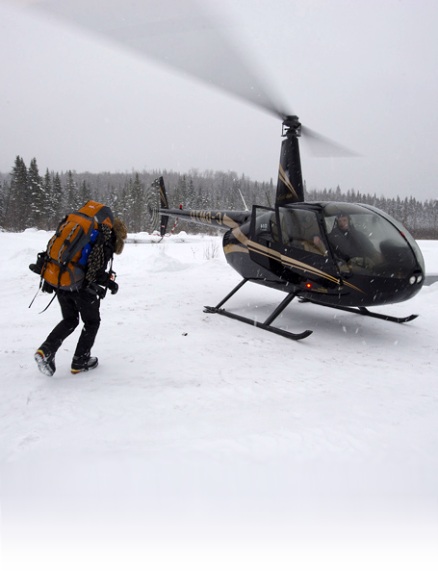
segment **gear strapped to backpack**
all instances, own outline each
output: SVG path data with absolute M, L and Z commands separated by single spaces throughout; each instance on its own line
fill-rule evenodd
M 90 200 L 80 209 L 66 216 L 60 223 L 54 235 L 49 241 L 41 270 L 41 279 L 54 288 L 71 291 L 78 290 L 84 283 L 87 262 L 93 243 L 98 239 L 100 225 L 104 224 L 111 229 L 113 225 L 113 214 L 110 208 L 100 203 Z

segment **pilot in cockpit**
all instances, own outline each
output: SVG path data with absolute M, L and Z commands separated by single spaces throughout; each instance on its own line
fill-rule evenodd
M 354 261 L 357 259 L 367 260 L 372 263 L 377 263 L 381 261 L 381 256 L 377 251 L 368 237 L 362 232 L 357 229 L 352 223 L 349 215 L 345 213 L 341 212 L 336 217 L 332 231 L 329 233 L 328 238 L 336 257 L 347 262 Z

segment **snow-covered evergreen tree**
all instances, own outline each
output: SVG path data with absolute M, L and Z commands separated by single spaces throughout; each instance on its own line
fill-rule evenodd
M 28 217 L 26 222 L 26 226 L 35 227 L 42 229 L 46 227 L 47 223 L 47 213 L 48 197 L 46 197 L 42 178 L 39 173 L 37 162 L 34 157 L 31 161 L 28 171 L 28 183 L 30 199 L 30 208 L 28 213 Z
M 25 229 L 30 209 L 30 200 L 28 182 L 28 174 L 26 165 L 21 157 L 17 155 L 11 174 L 8 215 L 7 227 L 13 230 L 20 231 Z

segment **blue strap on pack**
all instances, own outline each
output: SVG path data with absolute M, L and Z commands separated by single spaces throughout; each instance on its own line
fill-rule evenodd
M 79 260 L 79 265 L 84 266 L 87 264 L 88 258 L 92 248 L 92 246 L 95 242 L 98 236 L 99 233 L 97 229 L 93 230 L 90 236 L 90 240 L 88 244 L 86 244 L 82 250 L 81 256 Z

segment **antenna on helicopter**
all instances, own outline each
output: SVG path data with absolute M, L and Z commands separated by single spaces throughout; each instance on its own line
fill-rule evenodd
M 238 189 L 243 205 L 244 205 L 244 209 L 245 211 L 249 211 L 249 209 L 242 193 L 240 188 Z

